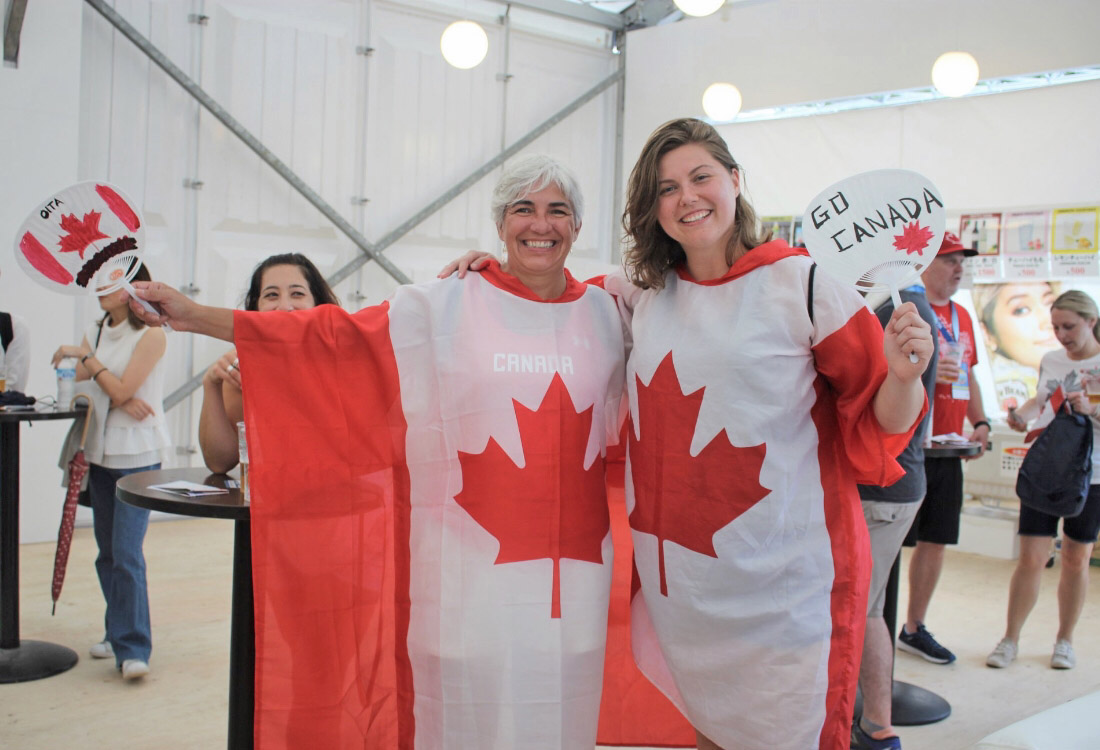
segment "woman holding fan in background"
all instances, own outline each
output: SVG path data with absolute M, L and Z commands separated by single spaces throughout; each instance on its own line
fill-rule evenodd
M 167 347 L 164 330 L 147 327 L 129 308 L 129 294 L 124 288 L 99 297 L 104 317 L 91 325 L 79 346 L 62 346 L 53 354 L 54 367 L 66 356 L 78 359 L 77 380 L 92 380 L 110 399 L 111 406 L 106 416 L 102 458 L 91 462 L 88 482 L 95 536 L 99 552 L 95 565 L 106 603 L 104 639 L 89 649 L 93 658 L 113 658 L 124 679 L 133 680 L 147 675 L 152 644 L 145 559 L 142 549 L 150 512 L 119 501 L 115 495 L 115 484 L 121 476 L 160 468 L 161 450 L 171 444 L 163 408 L 163 356 Z M 143 264 L 132 279 L 149 282 L 151 276 Z

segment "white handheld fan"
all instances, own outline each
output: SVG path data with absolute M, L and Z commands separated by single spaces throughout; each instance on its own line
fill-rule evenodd
M 842 282 L 850 284 L 865 293 L 888 291 L 896 309 L 901 305 L 899 290 L 917 280 L 925 267 L 936 257 L 945 229 L 945 209 L 939 192 L 927 178 L 910 170 L 888 169 L 861 173 L 836 183 L 819 193 L 809 205 L 803 217 L 803 234 L 809 254 L 820 267 Z M 916 354 L 910 354 L 911 361 L 917 362 Z
M 156 312 L 148 303 L 137 296 L 130 282 L 139 269 L 144 245 L 144 228 L 135 203 L 116 187 L 106 183 L 93 181 L 75 184 L 55 193 L 35 207 L 18 231 L 15 240 L 16 258 L 21 268 L 39 284 L 51 290 L 69 295 L 80 295 L 91 292 L 101 297 L 123 288 L 149 312 Z

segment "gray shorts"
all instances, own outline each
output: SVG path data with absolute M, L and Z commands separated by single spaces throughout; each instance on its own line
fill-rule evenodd
M 868 600 L 867 618 L 882 617 L 886 586 L 891 569 L 915 516 L 916 516 L 922 502 L 898 503 L 871 501 L 862 501 L 862 506 L 869 531 L 872 557 L 872 574 Z

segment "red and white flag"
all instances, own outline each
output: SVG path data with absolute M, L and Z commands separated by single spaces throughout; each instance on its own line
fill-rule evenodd
M 624 348 L 620 318 L 610 295 L 572 280 L 562 298 L 544 303 L 494 265 L 485 273 L 398 289 L 391 302 L 350 315 L 332 305 L 295 313 L 236 313 L 235 326 L 249 439 L 256 630 L 256 745 L 269 748 L 592 748 L 596 737 L 613 554 L 604 484 L 604 447 L 619 432 Z
M 723 279 L 697 284 L 685 272 L 668 274 L 660 292 L 639 290 L 611 276 L 604 283 L 632 309 L 633 347 L 627 372 L 631 419 L 626 486 L 640 587 L 632 607 L 633 650 L 641 669 L 686 715 L 697 729 L 722 747 L 797 750 L 847 748 L 865 619 L 871 557 L 855 482 L 888 484 L 902 476 L 894 458 L 912 434 L 884 435 L 872 410 L 873 397 L 886 375 L 881 326 L 856 293 L 818 273 L 814 282 L 812 320 L 808 309 L 810 260 L 781 242 L 771 242 L 741 257 Z

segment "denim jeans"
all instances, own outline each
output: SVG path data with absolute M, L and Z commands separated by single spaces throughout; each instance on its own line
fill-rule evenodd
M 91 463 L 89 474 L 89 491 L 93 512 L 93 526 L 99 552 L 95 565 L 106 603 L 105 638 L 111 645 L 118 665 L 128 659 L 138 659 L 148 662 L 151 651 L 151 632 L 145 559 L 143 553 L 143 543 L 148 524 L 149 511 L 126 504 L 115 497 L 116 481 L 124 475 L 161 468 L 159 464 L 131 469 L 110 469 Z

